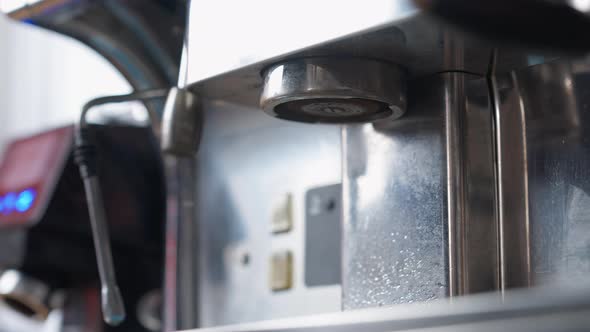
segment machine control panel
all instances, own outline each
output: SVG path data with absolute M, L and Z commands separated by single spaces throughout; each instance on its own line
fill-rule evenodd
M 48 131 L 32 136 L 15 140 L 8 145 L 0 161 L 0 227 L 32 225 L 39 220 L 48 204 L 55 185 L 61 173 L 65 161 L 70 151 L 73 135 L 73 128 L 69 126 Z

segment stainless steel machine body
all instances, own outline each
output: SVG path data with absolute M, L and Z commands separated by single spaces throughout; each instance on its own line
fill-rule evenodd
M 344 2 L 326 1 L 310 10 L 301 2 L 276 5 L 260 0 L 241 5 L 238 16 L 226 11 L 229 2 L 191 3 L 186 44 L 184 87 L 205 99 L 204 139 L 196 159 L 196 219 L 200 266 L 193 279 L 199 286 L 199 326 L 206 327 L 327 312 L 421 302 L 482 292 L 505 292 L 513 288 L 576 280 L 590 256 L 584 249 L 590 235 L 585 229 L 584 158 L 581 91 L 589 86 L 580 78 L 586 61 L 565 59 L 524 49 L 502 47 L 438 21 L 408 1 Z M 333 65 L 345 59 L 368 59 L 397 65 L 405 71 L 403 88 L 389 90 L 389 95 L 403 94 L 405 115 L 382 121 L 366 118 L 357 123 L 338 125 L 296 124 L 264 118 L 260 108 L 277 117 L 306 122 L 327 121 L 276 114 L 268 104 L 268 91 L 300 99 L 297 89 L 279 88 L 271 73 L 278 67 L 319 58 Z M 308 217 L 306 189 L 328 183 L 341 183 L 341 227 L 332 230 L 341 233 L 341 283 L 313 288 L 304 281 L 310 253 L 304 249 L 310 241 L 303 230 L 314 226 Z M 271 284 L 275 252 L 288 248 L 292 253 L 293 283 L 287 291 L 275 292 Z M 294 197 L 293 231 L 283 234 L 273 234 L 273 210 L 286 192 Z M 329 87 L 331 78 L 321 81 L 323 72 L 338 78 L 349 76 L 369 81 L 380 76 L 348 66 L 335 75 L 331 65 L 300 71 Z M 325 89 L 309 88 L 303 98 L 322 100 Z M 225 21 L 212 18 L 224 17 L 244 29 L 224 30 Z M 351 122 L 337 116 L 328 122 Z M 304 16 L 306 24 L 297 24 Z
M 414 330 L 583 330 L 590 326 L 584 278 L 590 268 L 590 223 L 588 187 L 589 133 L 585 132 L 590 93 L 589 60 L 583 57 L 571 58 L 525 47 L 511 47 L 486 37 L 502 30 L 500 17 L 486 22 L 485 7 L 469 6 L 463 1 L 430 0 L 320 1 L 186 1 L 188 18 L 178 82 L 162 76 L 159 81 L 179 85 L 172 109 L 178 111 L 163 132 L 183 149 L 166 159 L 167 194 L 166 277 L 164 288 L 164 321 L 166 331 L 201 327 L 204 331 L 363 330 L 371 331 Z M 586 52 L 585 44 L 567 43 L 569 36 L 543 29 L 547 36 L 531 35 L 529 25 L 507 40 L 543 46 L 543 38 L 552 38 L 548 46 Z M 533 0 L 521 2 L 546 10 L 559 5 L 556 14 L 581 24 L 589 18 L 581 10 L 557 1 Z M 552 288 L 514 297 L 514 288 L 565 285 L 573 286 L 574 291 Z M 202 113 L 182 113 L 185 93 L 202 108 Z M 166 71 L 176 68 L 150 52 L 151 67 Z M 200 120 L 203 131 L 198 153 L 193 145 Z M 497 1 L 503 13 L 527 8 L 511 8 L 508 1 Z M 473 299 L 461 297 L 487 291 L 495 294 Z M 190 123 L 186 135 L 178 135 L 186 118 Z M 531 11 L 531 26 L 543 21 Z M 309 319 L 307 314 L 338 313 Z M 267 323 L 252 323 L 281 318 L 294 319 Z M 478 34 L 458 30 L 461 23 Z M 449 22 L 441 21 L 424 10 L 430 10 Z M 514 28 L 514 21 L 506 21 L 506 30 Z
M 502 251 L 502 277 L 505 287 L 536 285 L 558 282 L 576 284 L 583 280 L 590 263 L 590 256 L 587 248 L 589 241 L 587 206 L 588 188 L 588 135 L 589 69 L 587 60 L 574 61 L 559 61 L 519 70 L 497 77 L 494 86 L 497 102 L 496 116 L 498 120 L 497 140 L 499 163 L 506 166 L 499 168 L 499 198 L 501 202 L 500 237 Z
M 336 311 L 340 309 L 340 288 L 337 284 L 307 288 L 304 281 L 305 195 L 311 188 L 340 183 L 340 128 L 320 125 L 312 126 L 273 119 L 256 109 L 250 109 L 222 103 L 206 104 L 205 122 L 211 125 L 205 127 L 202 145 L 197 161 L 197 219 L 203 221 L 198 223 L 198 251 L 202 260 L 198 270 L 200 294 L 199 302 L 201 324 L 209 326 L 290 316 L 294 314 L 310 314 L 325 311 Z M 288 250 L 293 254 L 293 284 L 290 290 L 275 292 L 271 289 L 269 277 L 272 254 Z M 292 198 L 292 230 L 278 234 L 273 233 L 273 210 L 280 208 L 283 200 L 289 194 Z M 335 267 L 330 261 L 325 261 L 325 268 Z

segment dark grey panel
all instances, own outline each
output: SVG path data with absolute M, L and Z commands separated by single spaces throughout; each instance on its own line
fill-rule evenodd
M 341 228 L 341 185 L 338 184 L 309 190 L 306 195 L 306 207 L 305 211 L 306 215 L 305 248 L 305 284 L 308 286 L 316 286 L 336 284 L 341 284 L 341 239 L 342 235 Z
M 25 253 L 27 241 L 27 234 L 25 230 L 16 228 L 17 229 L 5 229 L 0 232 L 0 243 L 2 243 L 3 249 L 0 253 L 0 266 L 4 269 L 15 268 L 21 265 L 25 257 Z

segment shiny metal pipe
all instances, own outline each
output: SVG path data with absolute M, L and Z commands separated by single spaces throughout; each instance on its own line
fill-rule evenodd
M 105 211 L 99 182 L 97 176 L 92 176 L 83 179 L 86 197 L 88 205 L 92 228 L 93 237 L 101 282 L 101 296 L 103 315 L 104 321 L 111 325 L 117 325 L 123 322 L 126 315 L 123 300 L 117 284 L 110 245 L 110 240 L 106 223 Z
M 111 250 L 105 211 L 102 199 L 102 194 L 96 170 L 95 147 L 86 134 L 87 123 L 86 116 L 92 107 L 109 103 L 117 103 L 138 100 L 146 100 L 166 97 L 168 91 L 163 89 L 140 91 L 125 95 L 100 97 L 92 100 L 84 105 L 76 128 L 75 139 L 77 150 L 76 155 L 84 185 L 91 223 L 99 273 L 101 281 L 102 311 L 105 322 L 111 325 L 117 325 L 123 322 L 126 315 L 123 300 L 116 279 Z M 150 119 L 153 126 L 157 117 L 150 112 Z

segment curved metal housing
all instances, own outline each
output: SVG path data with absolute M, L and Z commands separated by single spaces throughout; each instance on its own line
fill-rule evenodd
M 358 58 L 315 57 L 295 60 L 277 64 L 265 71 L 263 88 L 260 104 L 266 113 L 279 118 L 303 122 L 341 123 L 362 122 L 371 122 L 383 119 L 397 119 L 405 112 L 406 102 L 405 71 L 397 65 L 380 61 Z
M 178 74 L 186 21 L 186 1 L 180 0 L 123 0 L 90 1 L 86 0 L 43 0 L 11 11 L 6 14 L 11 18 L 48 29 L 77 39 L 102 55 L 118 69 L 136 90 L 143 90 L 170 86 L 176 84 Z

